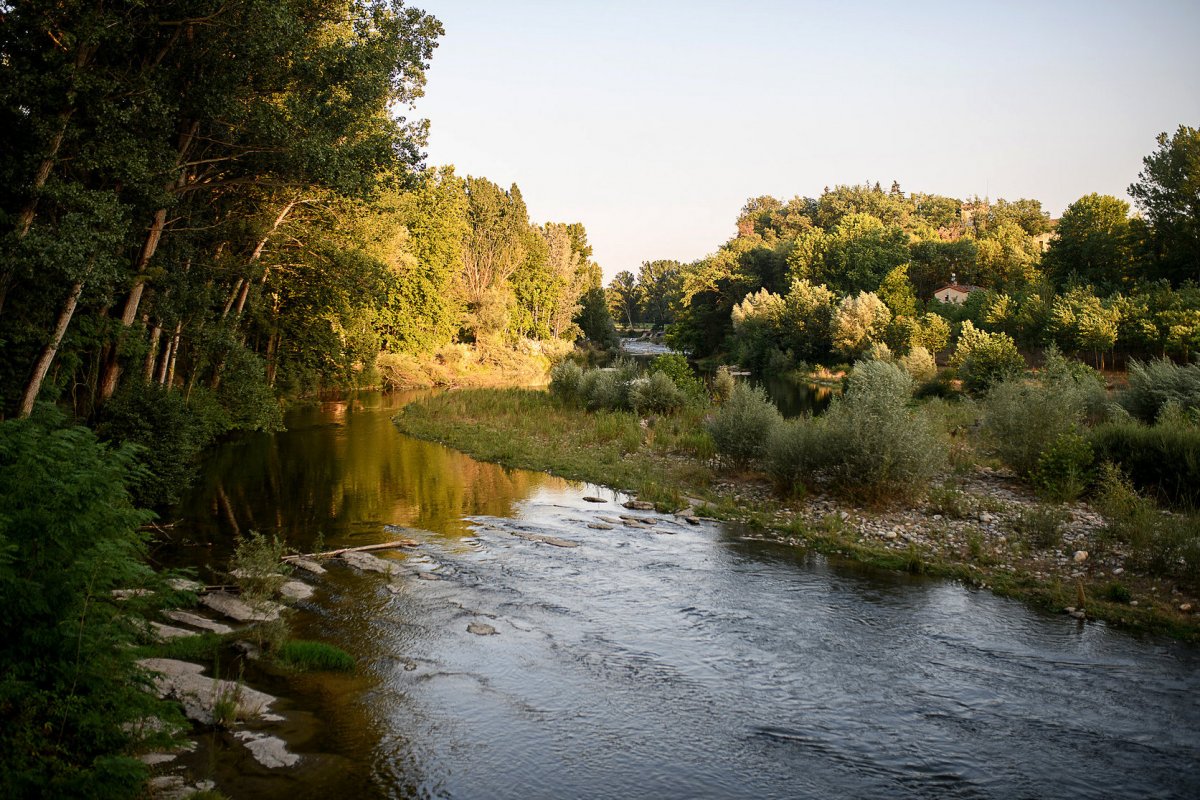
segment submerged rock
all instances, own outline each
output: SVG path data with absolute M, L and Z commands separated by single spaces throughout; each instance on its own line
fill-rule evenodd
M 285 742 L 277 737 L 250 731 L 240 731 L 234 734 L 250 752 L 257 762 L 268 768 L 274 769 L 293 766 L 300 761 L 300 755 L 289 751 Z
M 284 606 L 268 601 L 252 606 L 240 598 L 225 592 L 212 592 L 201 596 L 200 603 L 214 611 L 238 622 L 266 622 L 278 619 Z
M 365 552 L 347 551 L 339 555 L 343 561 L 360 570 L 391 575 L 398 573 L 399 569 L 398 565 L 391 561 L 377 557 Z
M 139 666 L 154 674 L 153 683 L 160 698 L 177 700 L 182 706 L 185 716 L 204 725 L 214 724 L 214 711 L 240 720 L 263 716 L 277 698 L 231 681 L 210 678 L 203 675 L 204 667 L 188 662 L 172 659 L 150 658 L 138 660 Z
M 585 496 L 582 498 L 585 502 L 594 503 L 606 503 L 607 501 L 603 498 L 592 496 Z
M 327 570 L 317 562 L 309 559 L 299 558 L 295 558 L 288 561 L 290 565 L 315 575 L 321 575 L 326 574 Z
M 651 511 L 655 510 L 655 504 L 645 501 L 631 500 L 624 503 L 624 507 L 633 510 L 640 510 Z
M 605 523 L 588 523 L 587 526 L 588 528 L 598 530 L 613 530 L 615 526 Z
M 485 623 L 473 622 L 468 624 L 467 629 L 468 632 L 476 635 L 485 636 L 498 634 L 497 630 L 492 625 Z
M 510 531 L 512 536 L 526 540 L 548 544 L 556 547 L 567 548 L 572 548 L 580 546 L 578 542 L 566 540 L 552 536 L 521 531 Z

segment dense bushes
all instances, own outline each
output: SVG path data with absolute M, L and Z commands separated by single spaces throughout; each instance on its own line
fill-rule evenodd
M 970 320 L 963 321 L 957 346 L 950 362 L 956 369 L 967 391 L 982 391 L 1006 379 L 1015 378 L 1023 372 L 1026 366 L 1011 337 L 1002 333 L 990 333 L 976 329 Z
M 767 451 L 767 469 L 783 489 L 794 490 L 798 484 L 810 484 L 825 481 L 842 494 L 874 502 L 893 500 L 907 501 L 918 497 L 946 462 L 947 446 L 924 414 L 908 407 L 912 386 L 911 377 L 899 366 L 879 361 L 860 362 L 849 377 L 844 395 L 834 401 L 824 417 L 794 420 L 777 429 Z
M 1200 587 L 1200 516 L 1193 514 L 1171 514 L 1160 511 L 1153 501 L 1139 494 L 1116 468 L 1110 467 L 1103 472 L 1097 497 L 1097 504 L 1107 520 L 1106 534 L 1130 547 L 1133 561 L 1153 573 L 1175 576 L 1195 587 Z
M 12 420 L 0 424 L 0 608 L 0 757 L 0 782 L 6 797 L 137 797 L 146 768 L 125 753 L 135 743 L 134 722 L 166 711 L 148 692 L 133 662 L 137 619 L 170 596 L 143 562 L 145 542 L 138 528 L 152 516 L 133 507 L 123 483 L 137 471 L 131 447 L 113 449 L 100 444 L 88 429 L 64 426 L 58 418 Z M 117 602 L 112 590 L 153 587 L 160 591 Z
M 1168 406 L 1155 425 L 1146 426 L 1131 420 L 1120 421 L 1099 426 L 1091 432 L 1091 443 L 1098 457 L 1118 464 L 1137 488 L 1169 503 L 1200 508 L 1200 426 L 1189 422 L 1177 407 Z
M 707 400 L 703 385 L 691 372 L 691 368 L 682 356 L 670 355 L 655 359 L 647 375 L 639 375 L 637 367 L 630 361 L 620 360 L 613 367 L 584 370 L 572 361 L 563 361 L 551 371 L 550 393 L 561 401 L 581 405 L 588 410 L 633 411 L 640 415 L 653 414 L 672 414 L 688 403 Z

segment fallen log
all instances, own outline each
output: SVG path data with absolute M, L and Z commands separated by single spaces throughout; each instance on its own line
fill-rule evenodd
M 417 547 L 421 543 L 411 539 L 401 539 L 383 543 L 343 548 L 319 553 L 301 554 L 295 554 L 283 556 L 282 560 L 287 561 L 297 559 L 320 559 L 336 557 L 347 552 L 360 552 Z

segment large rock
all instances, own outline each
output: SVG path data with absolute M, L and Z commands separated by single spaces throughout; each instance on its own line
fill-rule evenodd
M 328 571 L 317 562 L 309 559 L 296 557 L 288 560 L 289 565 L 315 575 L 322 575 Z
M 197 635 L 195 631 L 192 631 L 151 621 L 149 624 L 151 634 L 156 641 L 165 641 Z
M 229 710 L 222 709 L 222 713 L 231 713 L 235 719 L 250 719 L 264 716 L 276 698 L 232 681 L 213 679 L 203 675 L 204 667 L 188 662 L 171 659 L 152 658 L 139 660 L 138 665 L 155 674 L 153 681 L 159 697 L 179 702 L 188 718 L 205 725 L 214 724 L 214 711 L 218 705 L 233 704 Z
M 201 604 L 222 615 L 238 622 L 246 623 L 251 622 L 267 622 L 277 620 L 284 609 L 281 605 L 268 601 L 257 604 L 253 606 L 236 596 L 225 592 L 211 592 L 200 597 Z
M 164 611 L 164 616 L 172 620 L 203 630 L 223 635 L 232 632 L 233 628 L 227 625 L 187 611 L 179 610 Z
M 305 600 L 312 596 L 315 590 L 309 585 L 300 581 L 293 580 L 285 582 L 280 588 L 279 591 L 280 596 L 286 600 L 295 602 Z

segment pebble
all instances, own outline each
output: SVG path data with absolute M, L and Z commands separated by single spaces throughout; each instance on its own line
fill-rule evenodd
M 1118 576 L 1124 573 L 1124 568 L 1119 567 L 1112 570 L 1112 575 Z
M 1077 563 L 1082 563 L 1088 559 L 1089 555 L 1087 551 L 1083 550 L 1080 550 L 1075 552 L 1073 556 L 1073 560 Z
M 1187 613 L 1192 611 L 1193 607 L 1192 603 L 1184 603 L 1179 606 L 1179 610 L 1182 612 Z

